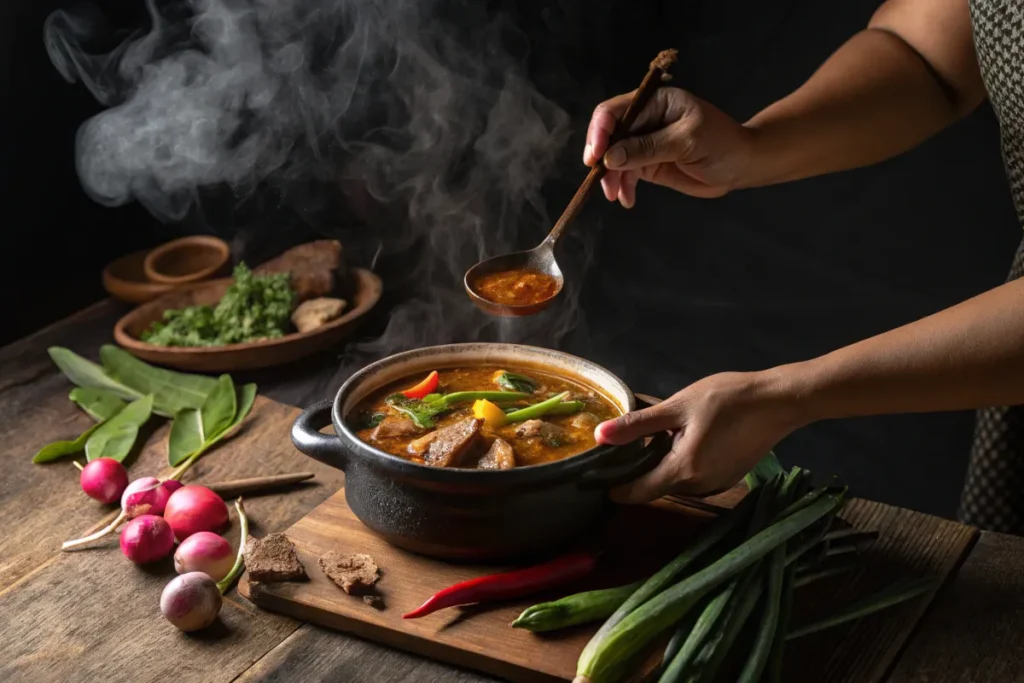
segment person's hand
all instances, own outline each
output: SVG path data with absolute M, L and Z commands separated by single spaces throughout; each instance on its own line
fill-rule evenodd
M 622 118 L 634 93 L 623 94 L 600 104 L 595 108 L 589 125 L 583 159 L 585 164 L 592 167 L 603 157 L 608 171 L 602 179 L 602 187 L 607 200 L 617 200 L 628 209 L 634 205 L 638 180 L 643 180 L 668 187 L 689 195 L 705 198 L 719 197 L 743 185 L 752 159 L 752 132 L 713 106 L 680 89 L 663 87 L 657 90 L 639 114 L 630 135 L 609 148 L 608 143 L 616 122 Z
M 737 483 L 783 438 L 806 421 L 774 375 L 769 373 L 724 373 L 710 376 L 691 385 L 658 405 L 599 424 L 594 431 L 598 443 L 624 445 L 643 437 L 667 431 L 675 433 L 672 450 L 656 468 L 635 480 L 610 492 L 616 501 L 628 503 L 646 503 L 669 493 L 705 495 L 726 490 Z

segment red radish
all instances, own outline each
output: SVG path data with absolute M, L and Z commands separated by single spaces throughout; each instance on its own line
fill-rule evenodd
M 223 602 L 221 593 L 213 579 L 204 573 L 196 571 L 180 575 L 167 584 L 161 595 L 160 608 L 164 617 L 180 630 L 188 632 L 204 628 L 212 624 L 216 619 Z
M 228 508 L 219 495 L 206 487 L 195 485 L 188 485 L 174 492 L 168 501 L 164 510 L 164 517 L 174 531 L 174 535 L 179 542 L 200 531 L 218 532 L 228 521 Z
M 80 476 L 80 484 L 83 491 L 92 498 L 102 503 L 107 504 L 118 501 L 128 486 L 128 475 L 122 464 L 115 459 L 103 457 L 89 462 L 82 470 Z
M 162 515 L 171 493 L 182 486 L 179 482 L 172 480 L 162 482 L 154 477 L 143 477 L 130 483 L 121 498 L 121 505 L 123 511 L 129 519 L 148 514 L 153 515 Z
M 174 555 L 175 570 L 180 574 L 196 571 L 205 573 L 215 581 L 219 581 L 226 577 L 233 567 L 235 560 L 235 555 L 229 542 L 217 534 L 207 531 L 200 531 L 187 537 L 179 546 Z
M 159 560 L 167 556 L 174 547 L 174 537 L 172 529 L 164 518 L 154 515 L 142 515 L 129 522 L 121 532 L 120 543 L 121 550 L 126 557 L 137 564 L 145 564 Z

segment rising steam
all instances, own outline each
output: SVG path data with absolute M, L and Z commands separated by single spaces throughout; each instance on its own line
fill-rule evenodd
M 482 256 L 524 247 L 550 225 L 540 191 L 568 137 L 569 115 L 535 89 L 504 46 L 515 32 L 478 0 L 196 0 L 190 3 L 159 4 L 146 0 L 151 26 L 124 39 L 112 52 L 92 53 L 87 47 L 107 30 L 96 11 L 54 12 L 45 24 L 45 42 L 53 64 L 69 82 L 81 82 L 108 109 L 81 125 L 76 141 L 76 164 L 83 187 L 96 202 L 115 207 L 136 200 L 164 223 L 184 220 L 208 188 L 229 188 L 240 201 L 268 192 L 301 215 L 311 186 L 346 197 L 346 202 L 384 208 L 357 239 L 382 243 L 386 256 L 417 250 L 405 283 L 417 283 L 413 298 L 395 310 L 385 336 L 360 351 L 381 355 L 402 348 L 449 341 L 495 338 L 553 345 L 578 323 L 574 286 L 569 282 L 562 305 L 544 317 L 516 324 L 496 321 L 474 311 L 460 288 L 463 271 Z

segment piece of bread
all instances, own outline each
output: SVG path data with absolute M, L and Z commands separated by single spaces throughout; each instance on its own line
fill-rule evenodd
M 272 533 L 261 539 L 248 537 L 243 557 L 251 581 L 271 583 L 275 582 L 308 580 L 308 576 L 299 560 L 292 542 L 283 533 Z
M 346 300 L 326 297 L 311 298 L 299 304 L 293 312 L 291 318 L 293 324 L 300 333 L 315 329 L 339 317 L 347 304 Z
M 379 578 L 379 568 L 372 558 L 365 554 L 349 554 L 333 551 L 319 557 L 319 565 L 323 572 L 336 584 L 349 594 L 361 595 L 369 593 Z

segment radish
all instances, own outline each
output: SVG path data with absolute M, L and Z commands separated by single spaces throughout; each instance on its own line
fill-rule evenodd
M 180 544 L 174 555 L 175 570 L 180 574 L 196 571 L 205 573 L 215 581 L 219 581 L 228 575 L 232 568 L 235 560 L 235 555 L 229 542 L 215 533 L 207 531 L 200 531 L 189 536 Z
M 121 463 L 115 459 L 103 457 L 91 461 L 85 465 L 80 474 L 80 484 L 83 491 L 92 498 L 102 503 L 107 504 L 117 501 L 129 485 L 127 472 Z
M 126 557 L 137 564 L 145 564 L 159 560 L 167 556 L 174 547 L 174 538 L 172 529 L 165 519 L 155 515 L 142 515 L 129 522 L 122 531 L 120 539 L 120 546 L 123 553 Z
M 206 487 L 195 485 L 188 485 L 174 492 L 169 499 L 164 510 L 164 517 L 170 525 L 177 540 L 181 542 L 193 534 L 202 531 L 216 532 L 224 526 L 228 519 L 228 508 L 219 495 Z
M 186 632 L 200 629 L 213 624 L 222 605 L 222 595 L 228 590 L 244 569 L 244 560 L 243 553 L 248 537 L 249 528 L 248 519 L 242 504 L 242 499 L 238 498 L 235 502 L 240 527 L 239 550 L 233 565 L 225 576 L 217 583 L 207 574 L 200 571 L 190 571 L 182 574 L 170 582 L 165 588 L 161 596 L 160 606 L 163 616 L 178 628 Z M 207 532 L 198 532 L 182 542 L 182 548 L 191 542 L 199 545 L 206 536 Z M 175 559 L 176 569 L 180 570 L 177 553 Z
M 221 592 L 213 579 L 203 572 L 195 571 L 180 575 L 167 584 L 161 595 L 160 608 L 164 617 L 180 630 L 188 632 L 199 630 L 212 624 L 218 616 L 223 601 Z
M 110 534 L 125 521 L 144 515 L 162 515 L 171 494 L 184 487 L 179 481 L 171 479 L 162 481 L 153 477 L 143 477 L 128 484 L 121 496 L 122 511 L 109 525 L 98 531 L 85 537 L 63 543 L 61 549 L 66 550 L 93 542 Z
M 172 492 L 181 486 L 179 482 L 162 482 L 154 477 L 143 477 L 130 483 L 121 498 L 121 507 L 126 516 L 130 519 L 146 514 L 155 515 L 162 515 Z

